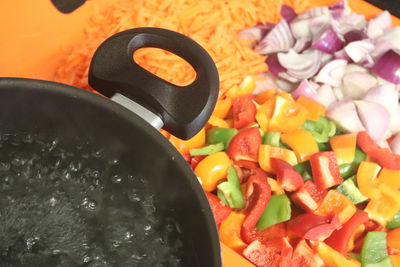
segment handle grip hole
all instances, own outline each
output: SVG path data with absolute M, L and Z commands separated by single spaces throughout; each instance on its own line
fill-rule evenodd
M 168 51 L 162 49 L 150 47 L 145 47 L 139 49 L 134 52 L 133 56 L 133 60 L 139 65 L 146 70 L 157 76 L 162 79 L 171 83 L 178 86 L 185 86 L 189 85 L 194 81 L 196 77 L 196 73 L 192 66 L 186 61 L 180 57 Z

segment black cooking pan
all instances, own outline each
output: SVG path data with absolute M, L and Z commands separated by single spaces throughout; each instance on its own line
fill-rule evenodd
M 9 134 L 23 134 L 30 133 L 45 141 L 55 137 L 67 149 L 74 148 L 83 143 L 90 145 L 101 151 L 101 157 L 108 160 L 118 159 L 120 168 L 126 173 L 145 179 L 149 188 L 155 193 L 159 200 L 159 208 L 175 218 L 179 223 L 183 240 L 182 254 L 183 266 L 198 267 L 221 266 L 221 260 L 218 233 L 208 201 L 196 177 L 186 162 L 177 151 L 149 122 L 158 127 L 164 124 L 164 128 L 180 138 L 187 139 L 191 137 L 202 128 L 210 116 L 217 99 L 219 83 L 216 67 L 207 52 L 192 40 L 180 34 L 167 30 L 151 28 L 139 28 L 119 33 L 106 40 L 98 49 L 92 60 L 89 76 L 90 85 L 102 94 L 114 100 L 80 89 L 66 85 L 52 82 L 17 78 L 0 78 L 0 139 Z M 190 85 L 182 87 L 171 84 L 153 75 L 136 64 L 133 59 L 134 51 L 143 47 L 156 47 L 170 51 L 181 57 L 191 64 L 197 75 L 195 81 Z M 144 114 L 146 121 L 131 110 Z

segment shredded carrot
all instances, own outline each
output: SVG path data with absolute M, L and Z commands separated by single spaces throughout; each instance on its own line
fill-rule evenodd
M 248 41 L 241 40 L 236 36 L 239 31 L 259 23 L 276 22 L 280 20 L 280 8 L 282 4 L 287 4 L 295 7 L 296 11 L 300 12 L 310 7 L 308 0 L 171 0 L 111 0 L 90 18 L 85 33 L 86 37 L 82 43 L 77 44 L 70 49 L 57 70 L 55 80 L 87 89 L 91 89 L 87 82 L 88 69 L 92 55 L 97 47 L 108 37 L 118 32 L 135 27 L 159 27 L 177 31 L 192 38 L 205 48 L 216 63 L 220 76 L 220 88 L 223 92 L 242 82 L 246 75 L 256 75 L 267 71 L 267 66 L 264 62 L 265 58 L 259 55 L 248 46 Z M 160 77 L 175 84 L 182 85 L 190 83 L 195 77 L 193 70 L 189 65 L 178 57 L 165 51 L 151 50 L 144 49 L 135 53 L 134 59 L 141 66 Z

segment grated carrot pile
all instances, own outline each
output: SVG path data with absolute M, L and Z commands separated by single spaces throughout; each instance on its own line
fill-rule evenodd
M 281 4 L 293 5 L 298 13 L 310 7 L 310 0 L 111 0 L 91 17 L 86 28 L 84 41 L 74 46 L 65 57 L 57 70 L 55 80 L 82 88 L 90 89 L 87 81 L 88 69 L 91 58 L 95 50 L 107 37 L 124 30 L 137 27 L 159 27 L 177 31 L 194 39 L 208 51 L 216 64 L 220 75 L 220 94 L 238 84 L 248 75 L 256 75 L 266 71 L 265 57 L 260 56 L 249 47 L 247 42 L 238 38 L 237 33 L 244 28 L 253 26 L 258 23 L 276 22 L 282 19 L 279 15 Z M 194 79 L 193 69 L 185 62 L 176 56 L 162 50 L 150 49 L 143 49 L 136 52 L 134 57 L 136 62 L 153 73 L 173 83 L 181 85 L 187 84 Z

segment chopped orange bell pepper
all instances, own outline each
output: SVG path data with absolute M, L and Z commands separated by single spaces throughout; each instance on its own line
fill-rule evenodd
M 271 166 L 270 159 L 271 157 L 280 159 L 285 161 L 292 165 L 296 165 L 297 163 L 297 159 L 295 153 L 291 150 L 279 147 L 275 147 L 270 145 L 260 145 L 259 152 L 259 163 L 261 168 L 266 171 L 270 173 L 275 173 L 274 169 Z
M 377 175 L 379 172 L 381 168 L 378 164 L 372 162 L 368 162 L 364 161 L 360 163 L 357 173 L 357 184 L 361 193 L 371 199 L 377 199 L 381 197 L 381 194 L 378 188 L 377 188 L 379 184 L 379 180 L 377 179 Z
M 357 135 L 354 133 L 349 133 L 351 134 L 338 135 L 330 138 L 329 142 L 333 151 L 335 152 L 337 159 L 339 165 L 345 163 L 350 163 L 354 161 L 356 149 Z
M 277 91 L 274 89 L 269 89 L 260 94 L 256 95 L 255 100 L 259 105 L 261 105 L 273 97 L 277 94 Z
M 387 246 L 392 247 L 390 248 L 400 249 L 400 228 L 396 228 L 396 229 L 389 231 L 387 235 Z
M 358 239 L 362 234 L 365 230 L 365 228 L 364 224 L 362 224 L 358 226 L 349 240 L 348 245 L 348 251 L 352 251 L 354 248 L 354 240 Z
M 291 94 L 286 92 L 281 92 L 276 95 L 280 97 L 281 97 L 289 101 L 290 102 L 295 102 L 295 101 Z
M 243 81 L 238 87 L 236 86 L 233 87 L 227 91 L 225 95 L 228 97 L 232 98 L 236 98 L 253 92 L 256 87 L 256 83 L 253 77 L 249 76 L 246 76 Z
M 221 128 L 230 128 L 230 126 L 227 122 L 220 118 L 213 115 L 209 118 L 208 123 L 209 124 L 214 127 Z
M 169 140 L 176 149 L 182 154 L 188 154 L 190 150 L 190 149 L 199 148 L 205 145 L 206 139 L 205 129 L 203 127 L 195 136 L 188 140 L 183 140 L 176 137 L 172 135 L 170 136 Z
M 217 152 L 206 157 L 202 160 L 198 164 L 195 169 L 195 173 L 201 181 L 204 190 L 209 192 L 215 190 L 219 181 L 225 179 L 227 175 L 228 170 L 231 166 L 231 162 L 229 156 L 224 152 Z
M 281 136 L 281 140 L 286 144 L 293 149 L 296 155 L 299 162 L 307 161 L 311 156 L 319 151 L 317 143 L 311 134 L 311 133 L 304 129 L 299 128 L 301 129 L 297 129 L 290 133 L 283 133 Z
M 400 171 L 398 170 L 391 170 L 383 167 L 378 176 L 379 182 L 382 183 L 386 184 L 392 188 L 395 189 L 400 189 Z
M 344 195 L 338 191 L 333 189 L 328 191 L 327 195 L 325 196 L 320 205 L 314 212 L 315 214 L 323 216 L 330 216 L 334 212 L 338 213 L 339 221 L 343 224 L 349 220 L 353 216 L 356 211 L 355 205 Z
M 217 101 L 215 108 L 212 114 L 214 116 L 223 119 L 226 117 L 229 112 L 232 105 L 232 100 L 228 98 L 225 99 Z
M 400 254 L 396 254 L 398 255 L 389 255 L 392 261 L 393 266 L 396 267 L 400 267 Z
M 376 199 L 371 199 L 368 204 L 364 211 L 367 212 L 370 219 L 375 221 L 381 225 L 385 226 L 387 222 L 393 219 L 393 218 L 400 208 L 400 195 L 397 190 L 392 188 L 385 184 L 379 184 L 378 189 L 380 193 L 380 197 Z
M 275 195 L 280 195 L 285 193 L 284 189 L 281 187 L 275 179 L 268 177 L 267 179 L 269 186 L 270 184 L 271 190 L 274 194 Z
M 305 108 L 300 105 L 296 103 L 291 101 L 285 97 L 278 95 L 275 100 L 275 106 L 273 114 L 270 120 L 269 126 L 269 130 L 283 132 L 290 132 L 296 129 L 300 128 L 301 125 L 306 121 L 308 112 Z
M 322 242 L 319 242 L 317 246 L 317 251 L 319 255 L 327 266 L 330 267 L 360 267 L 361 263 L 354 259 L 343 255 L 339 252 Z
M 307 120 L 319 121 L 319 117 L 321 116 L 325 116 L 326 107 L 322 104 L 316 101 L 311 98 L 305 96 L 301 96 L 297 99 L 296 103 L 297 103 L 302 106 L 309 111 L 308 112 Z
M 248 245 L 241 240 L 241 228 L 246 215 L 241 213 L 235 212 L 231 212 L 229 216 L 220 224 L 219 233 L 221 242 L 222 242 L 229 247 L 239 253 Z
M 236 252 L 224 244 L 222 242 L 221 245 L 222 258 L 223 266 L 226 267 L 257 267 L 251 263 L 246 259 Z
M 265 132 L 269 130 L 269 126 L 270 120 L 274 111 L 275 103 L 275 98 L 271 98 L 262 104 L 261 107 L 258 108 L 256 115 L 256 120 L 260 126 L 263 131 Z

